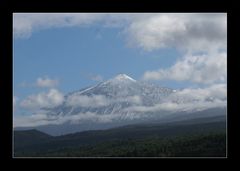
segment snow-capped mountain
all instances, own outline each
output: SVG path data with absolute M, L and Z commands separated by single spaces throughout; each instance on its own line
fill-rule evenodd
M 112 128 L 119 126 L 145 122 L 183 120 L 181 119 L 204 117 L 226 114 L 226 101 L 224 91 L 222 94 L 216 93 L 216 87 L 209 88 L 208 93 L 201 89 L 192 90 L 188 89 L 182 90 L 175 90 L 168 88 L 161 87 L 156 85 L 144 82 L 138 81 L 125 74 L 120 74 L 113 78 L 93 86 L 69 93 L 64 96 L 64 102 L 60 105 L 53 108 L 43 109 L 43 113 L 37 116 L 45 119 L 40 123 L 44 123 L 34 128 L 52 135 L 57 135 L 87 130 Z M 222 91 L 225 87 L 220 87 Z M 219 98 L 214 99 L 214 96 Z
M 57 107 L 50 109 L 48 113 L 49 117 L 58 116 L 75 115 L 81 113 L 91 112 L 100 115 L 118 115 L 122 119 L 128 119 L 132 117 L 137 113 L 130 110 L 130 107 L 135 106 L 153 106 L 160 103 L 170 94 L 173 93 L 173 89 L 160 87 L 155 85 L 137 81 L 125 74 L 120 74 L 115 77 L 111 79 L 94 86 L 67 94 L 65 97 L 65 100 L 63 104 Z

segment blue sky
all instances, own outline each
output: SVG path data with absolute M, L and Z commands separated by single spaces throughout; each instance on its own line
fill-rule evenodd
M 181 54 L 174 49 L 163 49 L 151 52 L 145 52 L 139 49 L 128 47 L 126 45 L 123 38 L 119 34 L 120 30 L 115 28 L 107 28 L 97 32 L 98 26 L 91 28 L 66 28 L 50 29 L 35 33 L 29 39 L 14 39 L 14 79 L 16 93 L 22 93 L 22 95 L 27 95 L 31 91 L 19 85 L 23 82 L 33 83 L 39 77 L 46 76 L 53 78 L 59 79 L 60 83 L 59 88 L 66 93 L 70 91 L 79 89 L 96 83 L 96 81 L 89 79 L 87 75 L 101 75 L 104 80 L 113 77 L 119 73 L 125 73 L 140 81 L 144 71 L 158 69 L 159 67 L 166 68 L 173 64 L 179 55 Z M 170 84 L 167 86 L 176 87 L 179 85 L 175 84 Z M 34 91 L 35 87 L 30 89 Z
M 97 83 L 111 78 L 120 73 L 124 73 L 137 80 L 149 81 L 169 88 L 206 87 L 218 83 L 226 82 L 226 76 L 220 70 L 225 63 L 226 55 L 226 14 L 220 14 L 215 16 L 209 15 L 192 14 L 176 15 L 163 14 L 135 15 L 127 14 L 123 15 L 119 14 L 103 14 L 103 16 L 87 14 L 85 15 L 78 15 L 70 14 L 61 16 L 57 15 L 45 14 L 46 16 L 39 14 L 14 14 L 14 96 L 18 99 L 19 103 L 30 95 L 39 93 L 44 91 L 48 91 L 51 86 L 38 86 L 36 83 L 37 79 L 42 79 L 57 80 L 58 83 L 53 87 L 65 94 Z M 223 64 L 216 67 L 210 65 L 214 60 L 219 61 L 220 55 Z M 22 113 L 22 109 L 19 107 L 15 109 L 15 113 Z M 207 62 L 195 62 L 202 59 L 210 60 Z M 209 27 L 208 23 L 212 23 L 212 31 Z M 199 69 L 199 66 L 206 67 L 205 69 Z M 224 33 L 225 37 L 218 36 Z M 209 75 L 203 72 L 208 71 Z M 195 19 L 200 17 L 199 21 Z M 195 63 L 190 60 L 194 59 Z M 92 79 L 96 77 L 99 79 Z

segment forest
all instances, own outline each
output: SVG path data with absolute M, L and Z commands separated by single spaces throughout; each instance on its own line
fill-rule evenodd
M 191 121 L 185 121 L 172 124 L 155 124 L 135 125 L 127 126 L 105 130 L 93 130 L 53 137 L 37 130 L 15 131 L 14 136 L 14 156 L 17 157 L 226 157 L 226 122 L 218 118 L 219 119 L 213 118 L 212 123 L 208 117 L 209 123 L 205 120 Z
M 134 140 L 132 139 L 120 141 L 112 141 L 101 143 L 94 145 L 88 145 L 77 148 L 63 148 L 41 152 L 32 152 L 28 153 L 20 152 L 15 156 L 36 157 L 222 157 L 226 156 L 226 134 L 222 133 L 216 133 L 218 134 L 200 135 L 179 137 L 164 139 L 158 137 L 139 140 Z

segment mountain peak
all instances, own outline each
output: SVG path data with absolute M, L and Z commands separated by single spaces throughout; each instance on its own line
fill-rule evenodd
M 120 80 L 118 81 L 123 80 L 130 80 L 135 82 L 137 80 L 135 80 L 129 76 L 125 74 L 118 74 L 117 76 L 112 79 L 116 80 Z

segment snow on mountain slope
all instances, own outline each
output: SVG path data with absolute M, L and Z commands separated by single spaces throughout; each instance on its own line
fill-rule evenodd
M 115 77 L 111 79 L 101 83 L 95 86 L 71 93 L 70 93 L 65 96 L 65 100 L 63 104 L 59 106 L 49 110 L 48 115 L 50 117 L 57 116 L 76 115 L 80 113 L 85 113 L 90 112 L 99 115 L 118 115 L 117 119 L 121 119 L 123 120 L 130 119 L 134 119 L 134 117 L 138 117 L 134 111 L 128 110 L 129 107 L 134 106 L 152 106 L 159 103 L 167 96 L 173 92 L 173 90 L 168 88 L 164 88 L 151 84 L 139 82 L 124 74 L 120 74 Z

